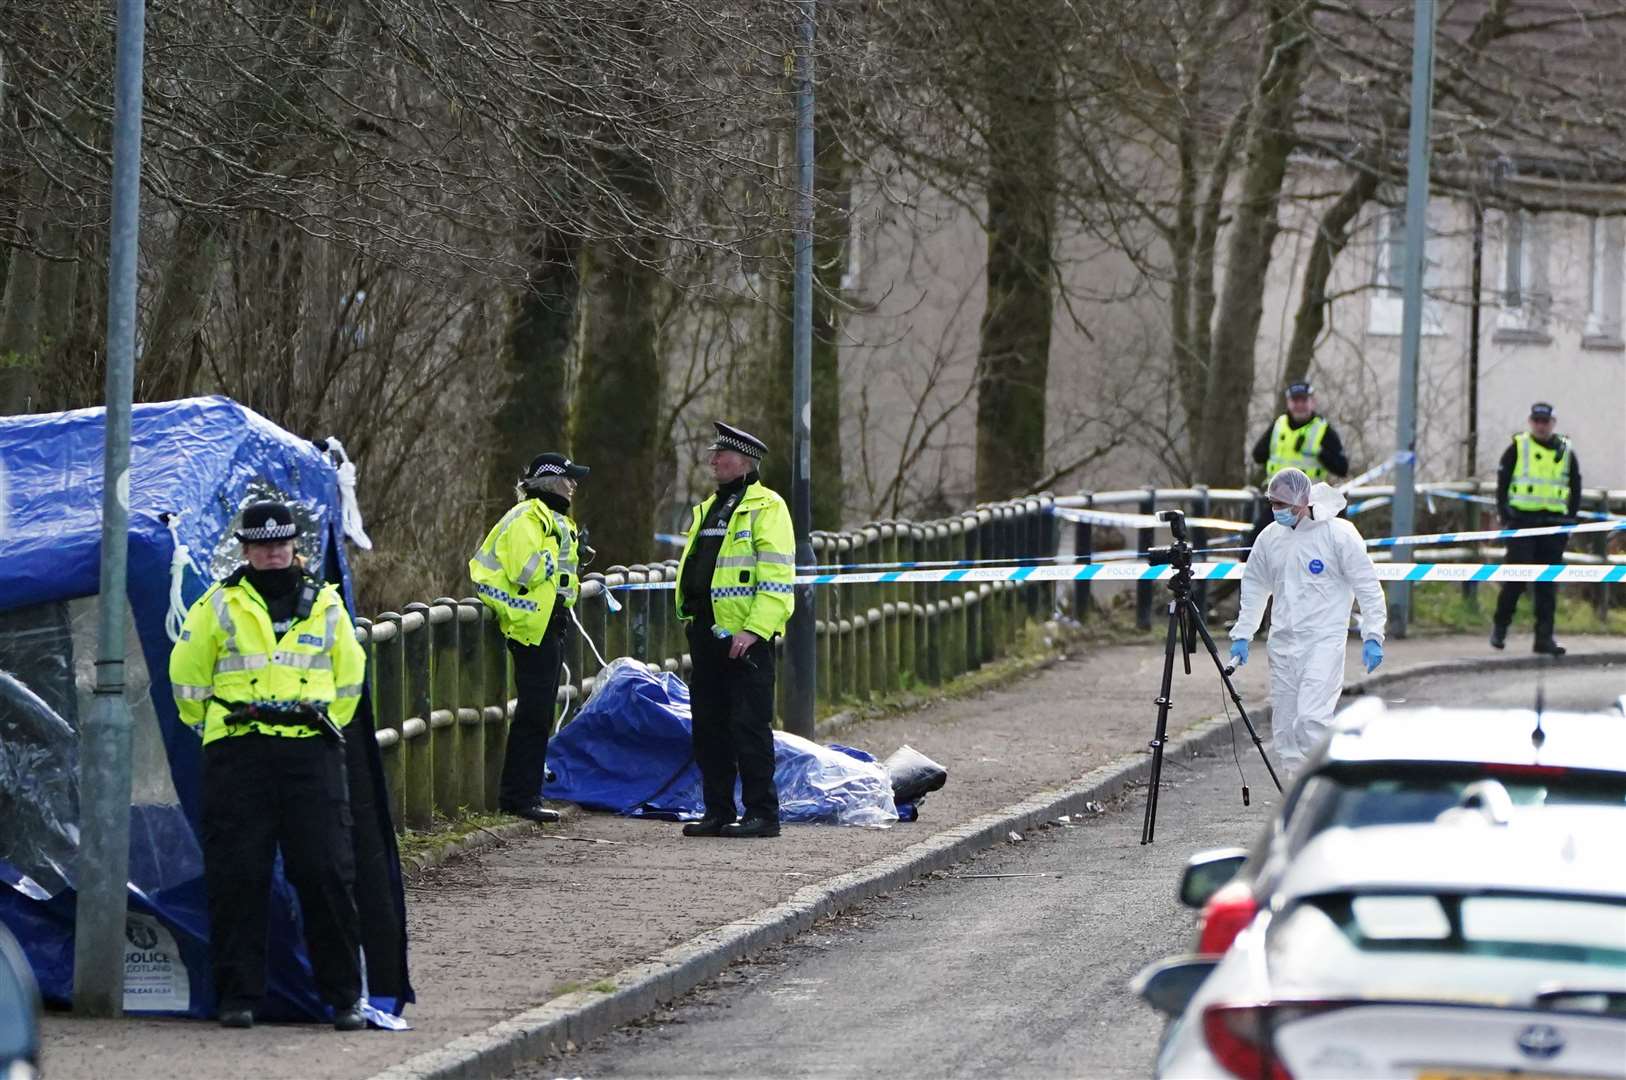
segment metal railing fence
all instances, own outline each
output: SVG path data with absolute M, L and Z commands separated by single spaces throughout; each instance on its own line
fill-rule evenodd
M 356 621 L 358 637 L 367 649 L 377 739 L 382 753 L 392 816 L 398 828 L 429 829 L 437 816 L 495 809 L 507 722 L 512 716 L 514 689 L 508 651 L 493 614 L 477 599 L 442 598 Z M 1007 655 L 1030 623 L 1050 617 L 1055 591 L 1051 583 L 995 582 L 874 583 L 821 587 L 817 594 L 817 710 L 823 715 L 907 689 L 930 689 Z M 1000 502 L 934 521 L 877 520 L 848 531 L 816 533 L 811 540 L 818 565 L 993 559 L 1030 559 L 1055 554 L 1060 537 L 1050 495 Z M 686 674 L 690 660 L 670 590 L 618 590 L 628 584 L 676 582 L 678 561 L 670 560 L 585 574 L 575 615 L 608 660 L 627 655 L 663 670 Z M 569 638 L 558 704 L 567 722 L 593 688 L 601 666 L 580 633 Z M 788 678 L 777 680 L 779 716 L 785 715 Z M 603 596 L 614 592 L 623 609 L 613 614 Z

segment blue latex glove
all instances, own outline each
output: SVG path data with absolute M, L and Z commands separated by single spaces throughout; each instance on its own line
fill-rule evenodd
M 1370 673 L 1378 668 L 1383 660 L 1383 652 L 1382 645 L 1374 640 L 1366 640 L 1363 646 L 1363 662 L 1366 672 Z
M 1245 666 L 1249 658 L 1249 641 L 1242 639 L 1233 639 L 1230 654 L 1237 667 Z

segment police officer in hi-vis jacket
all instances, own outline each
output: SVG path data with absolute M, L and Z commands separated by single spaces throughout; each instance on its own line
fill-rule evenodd
M 367 1027 L 361 1008 L 360 935 L 354 894 L 355 862 L 343 733 L 355 712 L 364 686 L 366 658 L 337 586 L 308 576 L 293 554 L 299 530 L 289 505 L 259 501 L 244 508 L 237 533 L 246 561 L 192 604 L 170 656 L 169 674 L 180 717 L 203 737 L 202 840 L 219 1020 L 227 1027 L 250 1027 L 264 990 L 269 895 L 276 856 L 280 850 L 287 879 L 298 894 L 307 951 L 321 997 L 333 1009 L 335 1029 L 349 1032 Z
M 775 654 L 773 642 L 789 620 L 794 604 L 794 539 L 790 514 L 782 497 L 760 483 L 756 467 L 768 449 L 759 439 L 726 423 L 715 422 L 716 436 L 710 447 L 709 463 L 718 490 L 695 508 L 680 566 L 676 600 L 678 616 L 685 624 L 692 663 L 690 686 L 693 749 L 703 778 L 705 817 L 682 827 L 685 836 L 774 837 L 780 835 L 779 806 L 774 777 L 773 715 Z M 745 816 L 736 822 L 735 778 L 741 785 Z

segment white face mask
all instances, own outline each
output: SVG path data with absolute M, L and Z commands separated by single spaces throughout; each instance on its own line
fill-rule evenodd
M 1291 528 L 1296 525 L 1297 515 L 1293 509 L 1278 509 L 1273 512 L 1274 520 L 1279 524 L 1285 527 Z

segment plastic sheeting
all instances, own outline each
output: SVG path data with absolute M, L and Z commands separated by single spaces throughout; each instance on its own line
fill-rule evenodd
M 198 824 L 202 748 L 196 735 L 178 721 L 167 676 L 171 562 L 177 540 L 202 556 L 203 569 L 182 562 L 181 600 L 188 604 L 239 561 L 231 528 L 244 503 L 274 497 L 292 503 L 303 530 L 299 548 L 311 572 L 338 583 L 350 597 L 349 571 L 339 533 L 342 506 L 336 469 L 317 447 L 226 398 L 137 405 L 132 414 L 129 527 L 127 695 L 134 731 L 125 1009 L 212 1016 L 214 1004 Z M 92 409 L 0 419 L 0 669 L 0 785 L 0 919 L 17 934 L 47 1000 L 64 1002 L 71 996 L 74 907 L 71 867 L 77 843 L 77 722 L 93 683 L 100 535 L 105 410 Z M 389 1012 L 412 1000 L 405 955 L 404 901 L 370 708 L 364 697 L 347 739 L 358 872 L 357 888 L 372 1004 Z M 297 898 L 279 873 L 272 894 L 266 1018 L 317 1018 L 323 1015 L 301 939 Z
M 689 820 L 701 817 L 704 809 L 700 775 L 692 753 L 688 687 L 673 673 L 650 671 L 643 663 L 624 657 L 612 661 L 599 675 L 592 694 L 575 719 L 549 742 L 548 765 L 554 776 L 544 787 L 544 796 L 629 816 Z M 900 819 L 888 774 L 871 755 L 851 748 L 821 746 L 797 736 L 775 731 L 775 775 L 783 821 L 883 827 Z M 737 812 L 744 812 L 736 787 Z

